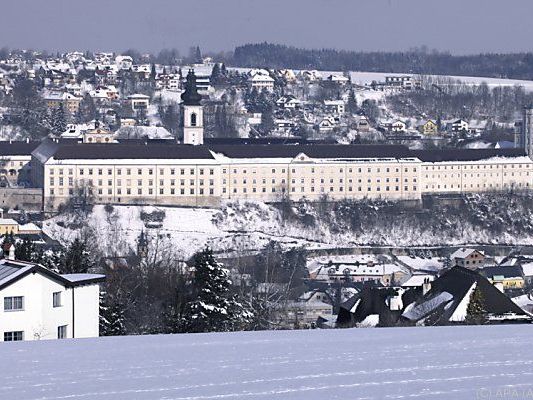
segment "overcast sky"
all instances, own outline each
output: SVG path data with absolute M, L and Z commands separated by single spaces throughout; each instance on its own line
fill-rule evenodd
M 52 50 L 121 50 L 136 48 L 142 51 L 153 51 L 174 47 L 184 52 L 192 45 L 199 44 L 203 50 L 232 50 L 236 45 L 264 41 L 314 48 L 329 47 L 352 50 L 403 50 L 422 45 L 459 54 L 493 51 L 504 52 L 533 50 L 533 1 L 528 0 L 187 0 L 3 0 L 0 9 L 0 47 L 45 49 Z

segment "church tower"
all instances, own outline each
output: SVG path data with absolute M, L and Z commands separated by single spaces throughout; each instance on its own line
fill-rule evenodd
M 204 142 L 203 138 L 204 134 L 203 121 L 203 108 L 200 103 L 202 95 L 198 94 L 196 83 L 196 77 L 192 68 L 188 73 L 184 92 L 181 96 L 182 100 L 181 110 L 183 125 L 183 141 L 185 144 L 200 145 Z

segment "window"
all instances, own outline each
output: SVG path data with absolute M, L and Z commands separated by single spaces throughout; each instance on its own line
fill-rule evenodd
M 4 341 L 22 341 L 23 339 L 23 331 L 13 331 L 9 332 L 4 332 Z
M 24 309 L 24 305 L 23 296 L 14 296 L 12 297 L 4 297 L 4 311 L 20 311 Z
M 57 338 L 59 339 L 63 339 L 67 338 L 67 325 L 62 325 L 64 326 L 58 326 L 57 331 Z
M 62 305 L 61 298 L 61 292 L 54 292 L 53 295 L 53 306 L 54 308 L 63 306 Z
M 191 126 L 193 126 L 193 127 L 197 125 L 197 115 L 196 113 L 192 113 L 190 118 Z

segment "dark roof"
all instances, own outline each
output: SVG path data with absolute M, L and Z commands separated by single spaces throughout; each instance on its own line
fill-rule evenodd
M 476 281 L 477 283 L 476 288 L 480 290 L 484 309 L 488 313 L 497 315 L 514 314 L 524 316 L 528 315 L 503 293 L 499 290 L 478 272 L 461 267 L 455 266 L 449 270 L 432 282 L 430 291 L 417 303 L 418 307 L 425 303 L 430 304 L 435 297 L 445 292 L 452 294 L 452 299 L 444 303 L 440 306 L 431 310 L 426 314 L 420 315 L 418 319 L 426 319 L 430 325 L 449 324 L 449 319 L 453 314 L 460 303 L 468 294 L 469 290 Z
M 261 137 L 259 138 L 204 138 L 204 144 L 209 145 L 249 145 L 253 144 L 257 145 L 260 144 L 264 145 L 277 144 L 333 144 L 337 143 L 333 139 L 309 140 L 297 137 Z
M 408 148 L 404 146 L 396 145 L 367 145 L 305 144 L 285 145 L 281 144 L 261 145 L 214 145 L 208 146 L 214 151 L 225 155 L 232 158 L 292 158 L 297 156 L 298 154 L 303 153 L 312 158 L 403 158 L 412 157 Z
M 231 158 L 293 158 L 302 153 L 312 158 L 346 159 L 369 158 L 418 158 L 422 161 L 428 162 L 449 161 L 476 161 L 494 157 L 513 157 L 526 156 L 522 149 L 455 149 L 433 150 L 411 150 L 402 145 L 363 145 L 357 144 L 345 145 L 320 142 L 309 142 L 298 138 L 226 139 L 205 139 L 206 144 L 201 146 L 178 144 L 171 140 L 152 140 L 134 139 L 122 140 L 118 143 L 78 143 L 74 141 L 60 140 L 56 142 L 50 141 L 44 141 L 35 154 L 42 153 L 45 158 L 53 155 L 57 159 L 204 159 L 214 159 L 209 150 L 226 155 Z M 27 150 L 19 150 L 20 154 L 30 154 L 38 143 L 15 142 L 21 144 L 20 149 L 25 145 Z M 14 154 L 15 146 L 12 151 L 5 154 Z M 0 143 L 0 155 L 2 155 L 2 147 Z M 14 146 L 14 144 L 8 144 L 4 146 Z
M 23 261 L 3 259 L 0 262 L 0 290 L 11 285 L 12 284 L 31 273 L 40 273 L 45 276 L 62 284 L 67 287 L 73 287 L 102 282 L 105 281 L 105 276 L 89 275 L 87 279 L 79 279 L 75 281 L 70 280 L 65 277 L 38 264 Z
M 185 86 L 185 90 L 181 97 L 184 105 L 200 105 L 200 100 L 201 102 L 202 97 L 197 91 L 197 83 L 196 76 L 193 70 L 189 70 Z
M 491 278 L 495 276 L 502 276 L 506 278 L 523 277 L 522 268 L 519 266 L 507 266 L 505 267 L 497 266 L 495 267 L 486 267 L 481 270 L 481 274 L 486 277 Z
M 413 157 L 417 157 L 422 161 L 430 162 L 453 161 L 477 161 L 493 157 L 517 157 L 526 155 L 523 149 L 514 148 L 512 149 L 453 149 L 431 150 L 412 150 L 411 152 Z
M 30 155 L 33 150 L 40 144 L 40 142 L 12 141 L 0 141 L 0 156 L 21 155 Z
M 54 159 L 155 159 L 214 159 L 206 146 L 198 146 L 178 144 L 154 144 L 149 142 L 145 144 L 141 143 L 88 144 L 74 144 L 62 145 L 58 147 L 54 154 Z

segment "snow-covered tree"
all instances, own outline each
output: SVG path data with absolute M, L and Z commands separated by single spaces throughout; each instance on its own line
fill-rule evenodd
M 100 336 L 117 336 L 124 335 L 127 333 L 125 325 L 125 311 L 124 307 L 121 303 L 104 292 L 102 292 L 100 296 Z
M 49 114 L 49 122 L 51 130 L 54 134 L 61 134 L 66 130 L 67 126 L 67 116 L 63 105 L 61 105 L 52 109 Z
M 487 312 L 484 306 L 484 299 L 480 290 L 477 286 L 472 292 L 470 296 L 470 300 L 467 307 L 466 314 L 465 323 L 471 325 L 481 325 L 486 323 L 487 319 Z
M 195 272 L 193 284 L 193 296 L 194 300 L 187 305 L 183 321 L 184 331 L 191 332 L 232 331 L 245 329 L 251 318 L 251 313 L 237 300 L 236 295 L 232 293 L 232 283 L 229 277 L 229 271 L 216 261 L 211 249 L 207 248 L 194 256 L 194 264 Z
M 62 260 L 59 266 L 60 272 L 65 274 L 72 273 L 87 273 L 89 269 L 93 266 L 93 263 L 87 248 L 87 244 L 83 241 L 78 238 L 76 238 L 70 245 L 67 249 Z

